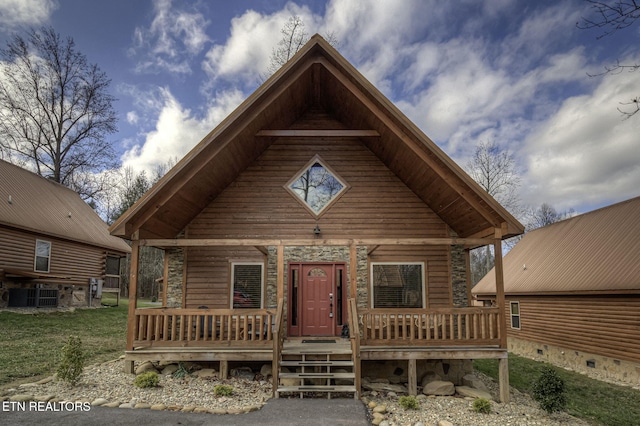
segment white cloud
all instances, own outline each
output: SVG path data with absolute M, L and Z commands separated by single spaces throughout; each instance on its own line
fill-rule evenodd
M 0 28 L 7 30 L 16 28 L 22 26 L 36 26 L 47 22 L 52 14 L 59 6 L 56 0 L 0 0 Z
M 634 94 L 637 89 L 637 75 L 627 73 L 603 78 L 593 93 L 568 98 L 562 104 L 556 114 L 537 128 L 526 141 L 526 152 L 528 159 L 528 172 L 526 176 L 526 197 L 533 206 L 547 202 L 561 209 L 571 208 L 586 202 L 596 204 L 606 201 L 620 200 L 640 195 L 638 184 L 640 180 L 640 149 L 637 136 L 640 132 L 640 121 L 634 118 L 625 120 L 617 110 L 619 103 Z
M 240 16 L 233 18 L 231 22 L 230 36 L 224 44 L 217 44 L 208 51 L 202 67 L 212 80 L 223 79 L 247 86 L 254 86 L 264 75 L 269 65 L 269 60 L 273 49 L 282 37 L 281 30 L 292 15 L 299 16 L 305 24 L 305 31 L 311 35 L 315 31 L 313 23 L 315 19 L 307 7 L 301 7 L 293 3 L 287 3 L 284 8 L 270 15 L 264 15 L 252 10 L 248 10 Z
M 158 107 L 157 101 L 161 103 L 154 130 L 145 134 L 143 143 L 134 146 L 125 152 L 121 159 L 123 167 L 131 167 L 138 172 L 145 170 L 150 176 L 155 167 L 175 158 L 180 159 L 221 121 L 237 107 L 244 98 L 242 93 L 234 90 L 218 94 L 203 116 L 198 116 L 188 109 L 184 108 L 167 88 L 160 90 L 160 94 L 152 96 L 148 102 L 151 107 Z
M 172 7 L 172 0 L 154 0 L 154 7 L 155 16 L 149 28 L 137 27 L 134 32 L 133 46 L 129 51 L 130 56 L 141 56 L 136 67 L 137 72 L 147 72 L 156 73 L 162 71 L 179 74 L 191 74 L 190 59 L 201 52 L 210 40 L 206 33 L 206 28 L 209 23 L 201 12 L 192 12 Z

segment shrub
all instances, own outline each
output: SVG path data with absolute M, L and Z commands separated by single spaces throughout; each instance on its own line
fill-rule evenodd
M 419 404 L 417 398 L 414 396 L 401 396 L 399 399 L 399 403 L 401 407 L 402 407 L 406 410 L 410 409 L 415 410 L 419 408 Z
M 233 392 L 232 386 L 219 384 L 214 387 L 214 396 L 231 396 Z
M 472 406 L 474 411 L 478 413 L 487 414 L 491 413 L 491 409 L 492 409 L 490 401 L 484 398 L 476 398 L 473 402 Z
M 541 374 L 533 384 L 532 393 L 533 398 L 537 401 L 542 409 L 550 413 L 563 410 L 566 406 L 565 385 L 564 381 L 559 377 L 555 370 L 549 367 L 543 367 Z
M 134 385 L 141 388 L 149 388 L 158 386 L 159 382 L 159 378 L 158 373 L 153 371 L 149 371 L 141 374 L 136 377 L 134 381 Z
M 83 371 L 85 358 L 86 358 L 82 347 L 82 343 L 80 338 L 76 336 L 70 336 L 66 344 L 62 347 L 60 363 L 57 369 L 57 373 L 58 377 L 73 386 L 77 384 Z

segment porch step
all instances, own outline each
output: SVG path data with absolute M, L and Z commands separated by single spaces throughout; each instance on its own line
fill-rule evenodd
M 279 376 L 281 378 L 298 378 L 302 379 L 307 378 L 317 378 L 340 379 L 349 379 L 354 380 L 355 376 L 353 372 L 349 373 L 342 373 L 322 372 L 317 373 L 280 373 Z
M 338 392 L 347 393 L 356 392 L 355 386 L 341 385 L 342 386 L 334 385 L 330 386 L 318 385 L 305 385 L 303 386 L 283 386 L 278 388 L 278 392 Z
M 299 393 L 302 399 L 306 393 L 325 393 L 329 399 L 335 393 L 353 393 L 354 397 L 358 398 L 353 358 L 350 346 L 334 344 L 324 345 L 317 343 L 306 345 L 299 342 L 285 343 L 280 364 L 279 381 L 276 391 L 276 397 L 283 393 Z M 333 371 L 338 368 L 343 371 Z
M 353 361 L 335 361 L 327 360 L 329 361 L 321 360 L 311 360 L 307 361 L 291 360 L 285 360 L 281 362 L 281 366 L 291 367 L 304 366 L 310 367 L 313 366 L 341 367 L 353 367 Z

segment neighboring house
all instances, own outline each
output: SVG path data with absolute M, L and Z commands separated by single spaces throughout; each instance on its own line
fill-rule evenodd
M 507 332 L 510 350 L 518 354 L 586 372 L 598 377 L 608 377 L 639 384 L 640 363 L 640 201 L 639 197 L 546 226 L 527 233 L 504 258 L 504 290 L 507 302 L 505 308 L 509 324 Z M 473 297 L 488 306 L 495 301 L 495 279 L 489 274 L 472 289 Z
M 487 244 L 501 247 L 501 240 L 522 233 L 524 228 L 327 43 L 317 34 L 286 64 L 192 150 L 111 227 L 112 234 L 132 240 L 132 264 L 135 271 L 140 245 L 165 248 L 164 309 L 136 309 L 137 276 L 131 275 L 126 368 L 131 372 L 135 360 L 156 359 L 219 361 L 223 377 L 230 361 L 272 361 L 276 393 L 349 390 L 358 396 L 361 378 L 386 361 L 400 362 L 403 367 L 390 370 L 407 378 L 410 392 L 415 393 L 418 377 L 430 360 L 440 360 L 439 371 L 448 375 L 453 362 L 478 358 L 500 359 L 502 399 L 507 400 L 506 337 L 499 309 L 468 307 L 468 249 Z M 355 382 L 345 387 L 320 385 L 338 377 L 327 371 L 305 371 L 305 367 L 351 366 L 352 371 L 336 373 Z M 329 348 L 301 342 L 315 339 L 327 340 Z M 314 386 L 291 385 L 313 375 Z M 351 340 L 340 340 L 343 331 Z M 335 340 L 348 345 L 331 346 Z
M 100 296 L 103 286 L 106 291 L 119 288 L 119 259 L 131 251 L 124 241 L 109 234 L 107 225 L 74 191 L 0 159 L 0 307 L 57 307 L 100 305 Z

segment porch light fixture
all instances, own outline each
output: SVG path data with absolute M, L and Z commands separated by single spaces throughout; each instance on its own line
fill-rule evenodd
M 316 236 L 319 236 L 320 235 L 321 231 L 318 224 L 317 223 L 313 231 Z

